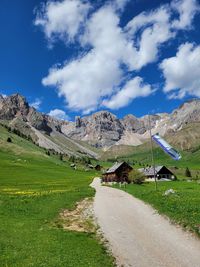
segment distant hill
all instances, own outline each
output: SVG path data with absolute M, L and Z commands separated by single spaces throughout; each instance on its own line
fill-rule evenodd
M 19 133 L 28 137 L 35 143 L 44 148 L 54 150 L 57 152 L 81 157 L 86 156 L 97 158 L 102 150 L 121 154 L 128 153 L 133 149 L 133 146 L 138 147 L 149 141 L 149 120 L 147 115 L 140 118 L 138 118 L 131 114 L 127 115 L 123 118 L 119 120 L 113 113 L 106 111 L 100 111 L 88 116 L 82 117 L 76 117 L 75 122 L 71 122 L 57 119 L 41 113 L 29 105 L 24 97 L 18 94 L 16 94 L 6 97 L 0 96 L 0 123 Z M 150 116 L 150 122 L 152 133 L 159 133 L 163 136 L 178 148 L 185 150 L 194 149 L 200 145 L 200 99 L 194 99 L 184 103 L 170 114 L 166 113 L 161 113 Z

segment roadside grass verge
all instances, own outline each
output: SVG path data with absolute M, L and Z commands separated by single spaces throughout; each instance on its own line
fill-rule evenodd
M 200 237 L 200 184 L 196 182 L 177 181 L 173 182 L 158 182 L 158 191 L 155 191 L 155 186 L 152 182 L 141 185 L 137 185 L 133 184 L 127 185 L 126 189 L 122 189 L 149 204 L 155 208 L 159 213 L 165 215 L 170 218 L 173 222 L 181 225 L 182 227 L 195 233 Z M 164 196 L 164 192 L 172 187 L 176 192 L 175 194 L 171 194 L 167 196 Z M 115 187 L 119 188 L 117 185 Z

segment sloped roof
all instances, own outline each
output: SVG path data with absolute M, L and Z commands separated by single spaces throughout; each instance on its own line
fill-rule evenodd
M 153 176 L 154 174 L 154 168 L 152 167 L 145 167 L 147 168 L 142 168 L 138 170 L 142 172 L 147 176 Z M 162 166 L 156 166 L 155 169 L 155 174 L 157 175 L 158 172 L 164 167 L 166 167 L 164 165 Z
M 125 163 L 126 162 L 116 162 L 113 166 L 106 171 L 106 173 L 112 173 L 116 171 L 119 167 Z

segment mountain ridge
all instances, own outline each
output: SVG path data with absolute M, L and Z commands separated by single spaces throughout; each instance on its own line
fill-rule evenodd
M 38 111 L 29 105 L 25 98 L 19 94 L 15 94 L 10 96 L 4 97 L 0 95 L 0 121 L 10 127 L 19 131 L 23 134 L 29 137 L 38 145 L 47 149 L 53 149 L 58 152 L 79 156 L 85 155 L 97 158 L 97 154 L 92 147 L 107 149 L 114 145 L 128 145 L 137 146 L 144 143 L 149 137 L 149 118 L 151 127 L 152 133 L 158 133 L 163 136 L 174 135 L 186 126 L 193 123 L 200 123 L 200 99 L 191 99 L 185 102 L 170 113 L 160 113 L 152 115 L 145 115 L 139 118 L 130 113 L 120 119 L 112 113 L 106 110 L 100 111 L 84 117 L 76 116 L 75 122 L 60 120 Z M 83 146 L 86 142 L 90 147 Z

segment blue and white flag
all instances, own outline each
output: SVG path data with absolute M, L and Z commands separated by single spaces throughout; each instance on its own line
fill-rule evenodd
M 152 138 L 161 148 L 175 160 L 180 160 L 181 158 L 181 156 L 179 152 L 177 151 L 162 138 L 158 135 L 160 134 L 156 134 L 152 136 Z

